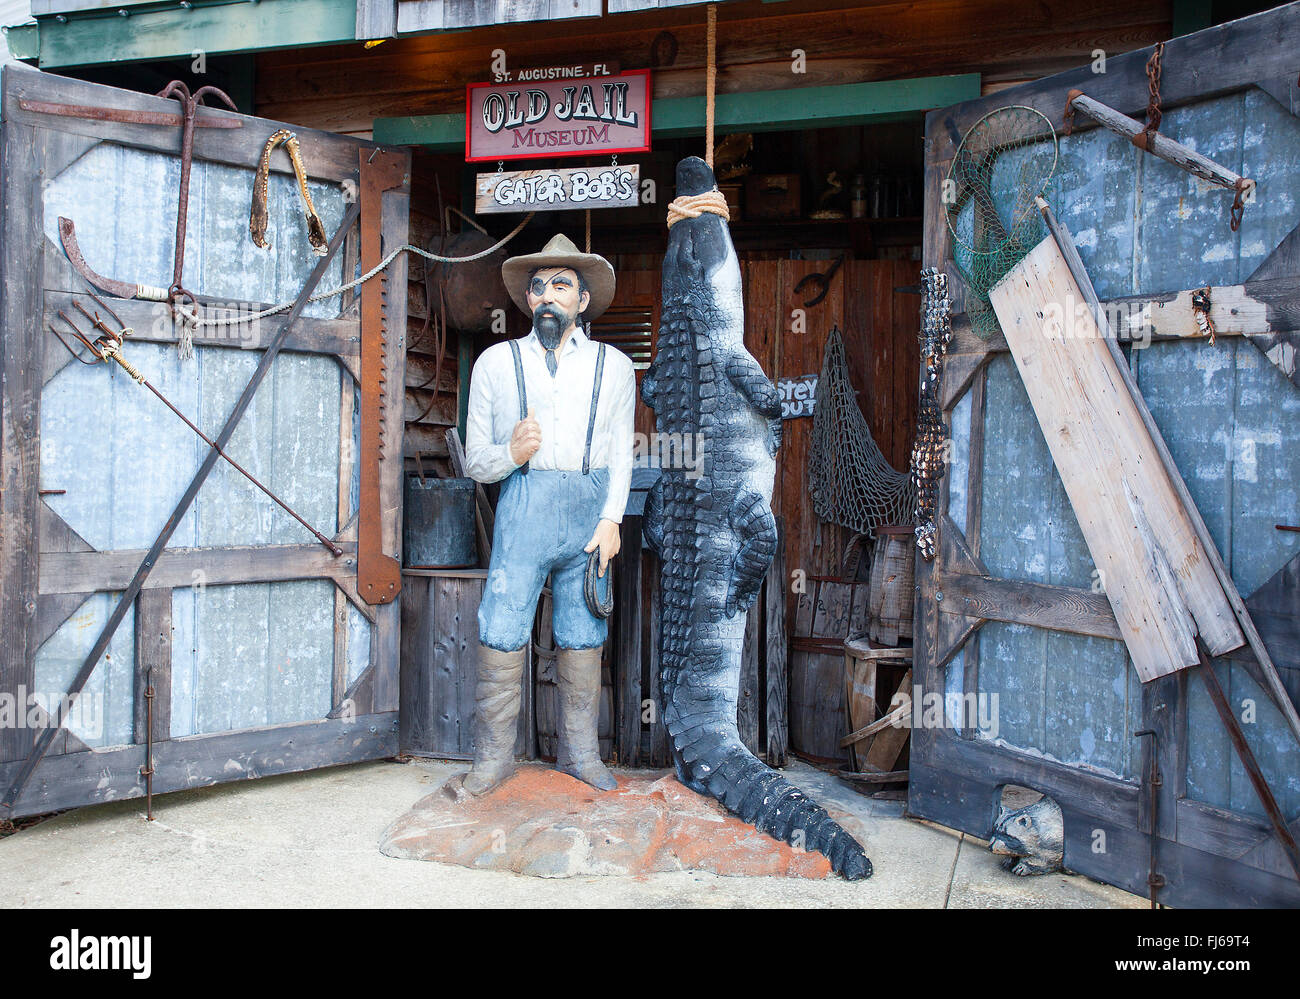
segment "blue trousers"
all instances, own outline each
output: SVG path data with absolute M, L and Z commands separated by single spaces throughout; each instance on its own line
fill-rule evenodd
M 607 640 L 607 621 L 592 614 L 585 601 L 584 584 L 588 554 L 583 550 L 595 531 L 608 491 L 608 469 L 598 467 L 584 476 L 581 471 L 540 470 L 532 468 L 526 475 L 517 470 L 506 479 L 498 501 L 490 566 L 478 614 L 480 644 L 499 651 L 514 651 L 529 642 L 539 594 L 549 572 L 552 577 L 553 633 L 556 646 L 568 649 L 597 648 Z M 605 599 L 612 572 L 612 563 L 597 584 L 598 596 Z

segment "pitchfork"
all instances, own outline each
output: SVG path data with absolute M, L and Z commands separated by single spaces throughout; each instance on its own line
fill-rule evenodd
M 113 360 L 136 382 L 147 388 L 207 444 L 239 472 L 309 531 L 337 558 L 344 553 L 333 541 L 311 525 L 232 458 L 178 409 L 123 356 L 121 351 L 127 337 L 134 333 L 104 301 L 92 292 L 87 292 L 90 298 L 114 320 L 116 330 L 103 320 L 98 311 L 90 312 L 78 301 L 74 300 L 72 305 L 91 325 L 93 331 L 89 336 L 83 333 L 64 310 L 58 310 L 58 316 L 70 329 L 75 337 L 90 352 L 91 360 L 81 355 L 51 323 L 50 329 L 75 359 L 84 364 L 92 365 Z

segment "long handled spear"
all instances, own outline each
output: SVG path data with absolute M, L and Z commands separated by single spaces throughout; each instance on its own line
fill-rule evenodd
M 77 300 L 72 304 L 100 335 L 92 339 L 82 332 L 64 311 L 58 310 L 58 317 L 69 327 L 73 334 L 90 352 L 94 359 L 88 360 L 76 351 L 51 323 L 50 329 L 77 361 L 90 365 L 111 360 L 116 362 L 130 377 L 149 390 L 211 448 L 304 527 L 337 558 L 344 553 L 334 542 L 310 524 L 230 456 L 220 446 L 189 419 L 135 368 L 120 352 L 126 336 L 131 334 L 115 311 L 93 292 L 86 293 L 116 322 L 118 329 L 114 331 L 96 312 L 92 314 Z

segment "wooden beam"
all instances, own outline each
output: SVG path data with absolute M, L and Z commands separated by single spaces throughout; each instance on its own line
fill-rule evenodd
M 0 643 L 0 690 L 16 695 L 21 688 L 34 689 L 37 558 L 39 507 L 41 372 L 47 337 L 38 326 L 43 255 L 17 249 L 35 246 L 43 239 L 41 224 L 42 139 L 36 128 L 5 120 L 0 163 L 0 220 L 3 224 L 0 258 L 0 360 L 4 373 L 0 381 L 0 526 L 0 618 L 3 622 L 4 638 Z M 27 756 L 34 730 L 10 726 L 0 731 L 0 761 Z M 5 94 L 10 90 L 11 70 L 2 73 Z
M 641 765 L 642 667 L 642 618 L 643 610 L 641 586 L 642 544 L 642 517 L 628 516 L 623 519 L 622 532 L 624 543 L 619 555 L 605 572 L 614 574 L 610 582 L 614 587 L 615 607 L 610 622 L 610 641 L 611 662 L 617 694 L 616 748 L 619 765 L 637 767 Z
M 172 590 L 164 588 L 143 590 L 136 600 L 135 637 L 136 658 L 135 674 L 133 743 L 146 743 L 150 710 L 146 703 L 146 691 L 151 684 L 154 694 L 152 706 L 152 737 L 155 744 L 170 738 L 170 716 L 172 697 Z
M 171 739 L 155 745 L 154 794 L 235 781 L 393 756 L 397 751 L 397 712 L 361 714 L 350 720 L 332 719 Z M 106 801 L 143 797 L 146 788 L 139 772 L 142 760 L 141 746 L 131 746 L 118 749 L 73 753 L 48 757 L 38 766 L 38 778 L 29 783 L 15 805 L 11 817 L 21 817 Z M 22 760 L 0 765 L 0 784 L 10 784 L 21 768 Z
M 295 0 L 291 3 L 278 2 L 196 5 L 144 11 L 129 11 L 127 16 L 106 12 L 70 14 L 63 23 L 49 17 L 39 20 L 39 65 L 42 69 L 190 57 L 193 52 L 201 50 L 211 56 L 226 53 L 249 52 L 351 42 L 356 39 L 356 0 Z
M 320 544 L 165 549 L 144 584 L 145 589 L 193 586 L 193 572 L 202 571 L 206 585 L 356 576 L 356 542 L 341 543 L 344 554 L 336 559 Z M 145 553 L 134 550 L 104 552 L 50 553 L 42 554 L 40 568 L 40 593 L 73 593 L 125 589 Z
M 931 108 L 942 107 L 978 96 L 980 89 L 979 73 L 827 86 L 722 94 L 716 98 L 715 127 L 719 132 L 801 129 L 881 122 L 918 116 Z M 419 144 L 433 151 L 463 150 L 465 140 L 465 116 L 459 113 L 374 119 L 374 141 L 384 145 Z M 704 97 L 659 98 L 652 103 L 652 136 L 663 138 L 704 134 Z
M 956 614 L 968 618 L 981 618 L 1122 641 L 1114 615 L 1105 595 L 1076 588 L 971 575 L 953 575 L 942 577 L 940 612 L 946 615 Z

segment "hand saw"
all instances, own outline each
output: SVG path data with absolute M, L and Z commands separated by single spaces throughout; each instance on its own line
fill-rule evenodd
M 390 457 L 400 462 L 403 456 L 403 413 L 398 408 L 396 427 L 389 427 L 386 309 L 387 272 L 381 272 L 361 286 L 361 377 L 360 502 L 358 532 L 357 586 L 360 597 L 370 604 L 390 604 L 401 589 L 401 572 L 398 560 L 382 551 L 381 464 Z M 382 192 L 406 185 L 408 160 L 404 153 L 360 149 L 360 265 L 363 275 L 379 264 L 382 258 Z M 407 293 L 404 286 L 397 293 Z

